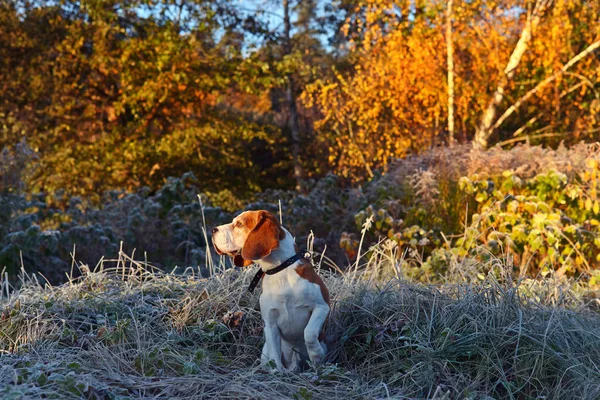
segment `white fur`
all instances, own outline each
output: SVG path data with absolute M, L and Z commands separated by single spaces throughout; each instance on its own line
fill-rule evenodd
M 329 307 L 322 295 L 319 285 L 303 278 L 294 270 L 301 264 L 296 263 L 273 275 L 265 275 L 262 284 L 262 293 L 260 297 L 260 308 L 265 327 L 264 331 L 265 339 L 261 360 L 265 364 L 272 360 L 275 364 L 278 370 L 297 370 L 307 358 L 315 365 L 322 363 L 327 349 L 324 343 L 320 342 L 318 338 L 329 311 Z M 240 254 L 247 234 L 242 235 L 240 229 L 232 229 L 236 223 L 237 217 L 232 223 L 220 226 L 213 236 L 213 242 L 223 254 Z M 295 246 L 293 236 L 284 229 L 286 235 L 277 248 L 262 260 L 253 260 L 265 271 L 276 267 L 295 254 Z
M 263 363 L 273 360 L 278 370 L 286 369 L 294 370 L 300 367 L 302 359 L 309 358 L 313 364 L 318 365 L 323 362 L 327 347 L 318 338 L 329 311 L 329 307 L 323 298 L 319 286 L 299 276 L 295 269 L 300 264 L 297 262 L 277 274 L 264 276 L 262 286 L 263 291 L 260 297 L 261 312 L 265 326 L 265 341 L 262 358 Z M 263 259 L 256 262 L 264 271 L 274 268 L 295 254 L 294 240 L 291 234 L 286 230 L 286 238 L 280 242 L 280 247 Z
M 218 227 L 218 231 L 214 233 L 212 237 L 213 243 L 220 251 L 227 254 L 232 253 L 241 248 L 241 246 L 237 247 L 234 243 L 234 239 L 232 233 L 232 224 L 222 225 Z

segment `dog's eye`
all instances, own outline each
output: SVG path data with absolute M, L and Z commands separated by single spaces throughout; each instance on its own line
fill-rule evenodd
M 243 227 L 242 226 L 241 222 L 237 222 L 234 227 L 239 228 Z

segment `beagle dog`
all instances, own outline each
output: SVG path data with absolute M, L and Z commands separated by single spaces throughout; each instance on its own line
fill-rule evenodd
M 305 360 L 309 359 L 316 366 L 323 362 L 327 349 L 324 341 L 324 324 L 329 312 L 329 291 L 310 263 L 303 256 L 299 255 L 292 234 L 282 227 L 274 215 L 267 211 L 245 211 L 230 222 L 212 229 L 212 241 L 217 254 L 232 256 L 235 266 L 248 266 L 254 263 L 261 267 L 249 289 L 250 291 L 262 277 L 262 293 L 260 297 L 260 309 L 265 326 L 264 330 L 265 344 L 263 348 L 261 360 L 263 364 L 273 361 L 278 370 L 299 370 L 305 366 Z

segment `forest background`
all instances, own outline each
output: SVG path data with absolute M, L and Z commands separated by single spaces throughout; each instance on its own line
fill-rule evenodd
M 319 250 L 328 245 L 331 258 L 340 263 L 354 260 L 359 250 L 360 229 L 370 216 L 369 244 L 386 238 L 430 261 L 434 272 L 418 269 L 430 280 L 443 273 L 448 257 L 485 257 L 474 249 L 483 244 L 492 255 L 509 254 L 517 270 L 533 273 L 548 269 L 589 276 L 598 256 L 598 151 L 593 144 L 600 136 L 600 2 L 571 0 L 381 1 L 370 0 L 195 1 L 186 0 L 34 1 L 13 0 L 0 3 L 0 139 L 1 157 L 0 264 L 16 272 L 22 263 L 31 270 L 59 271 L 59 277 L 69 265 L 74 245 L 89 244 L 78 252 L 87 264 L 124 247 L 148 252 L 161 265 L 199 266 L 207 260 L 196 194 L 201 193 L 210 224 L 225 220 L 237 210 L 259 206 L 277 211 L 282 200 L 286 221 L 302 240 L 314 231 Z

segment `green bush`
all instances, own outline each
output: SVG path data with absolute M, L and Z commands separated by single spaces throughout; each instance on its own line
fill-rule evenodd
M 576 179 L 569 181 L 566 175 L 553 171 L 523 180 L 508 170 L 495 180 L 472 180 L 466 177 L 460 179 L 460 187 L 480 204 L 477 210 L 471 217 L 471 223 L 460 238 L 455 241 L 450 251 L 461 257 L 470 257 L 484 261 L 506 254 L 511 256 L 520 276 L 535 275 L 539 272 L 546 275 L 550 270 L 569 275 L 590 273 L 600 259 L 600 239 L 598 227 L 599 207 L 595 192 L 598 176 L 597 163 L 590 159 L 589 168 Z
M 514 151 L 492 150 L 482 165 L 478 154 L 460 158 L 455 152 L 449 158 L 446 150 L 441 150 L 417 159 L 400 160 L 386 176 L 380 177 L 365 186 L 369 205 L 355 214 L 355 230 L 344 234 L 339 245 L 350 255 L 355 256 L 360 231 L 370 216 L 373 223 L 365 238 L 367 244 L 385 238 L 394 242 L 403 250 L 396 254 L 403 256 L 405 273 L 414 278 L 429 281 L 445 276 L 450 260 L 477 260 L 489 266 L 494 259 L 504 258 L 509 261 L 515 274 L 520 277 L 553 274 L 573 276 L 590 276 L 600 260 L 599 202 L 597 191 L 600 175 L 598 151 L 591 146 L 582 146 L 566 151 L 562 149 L 541 151 L 536 147 L 522 146 L 519 153 Z

